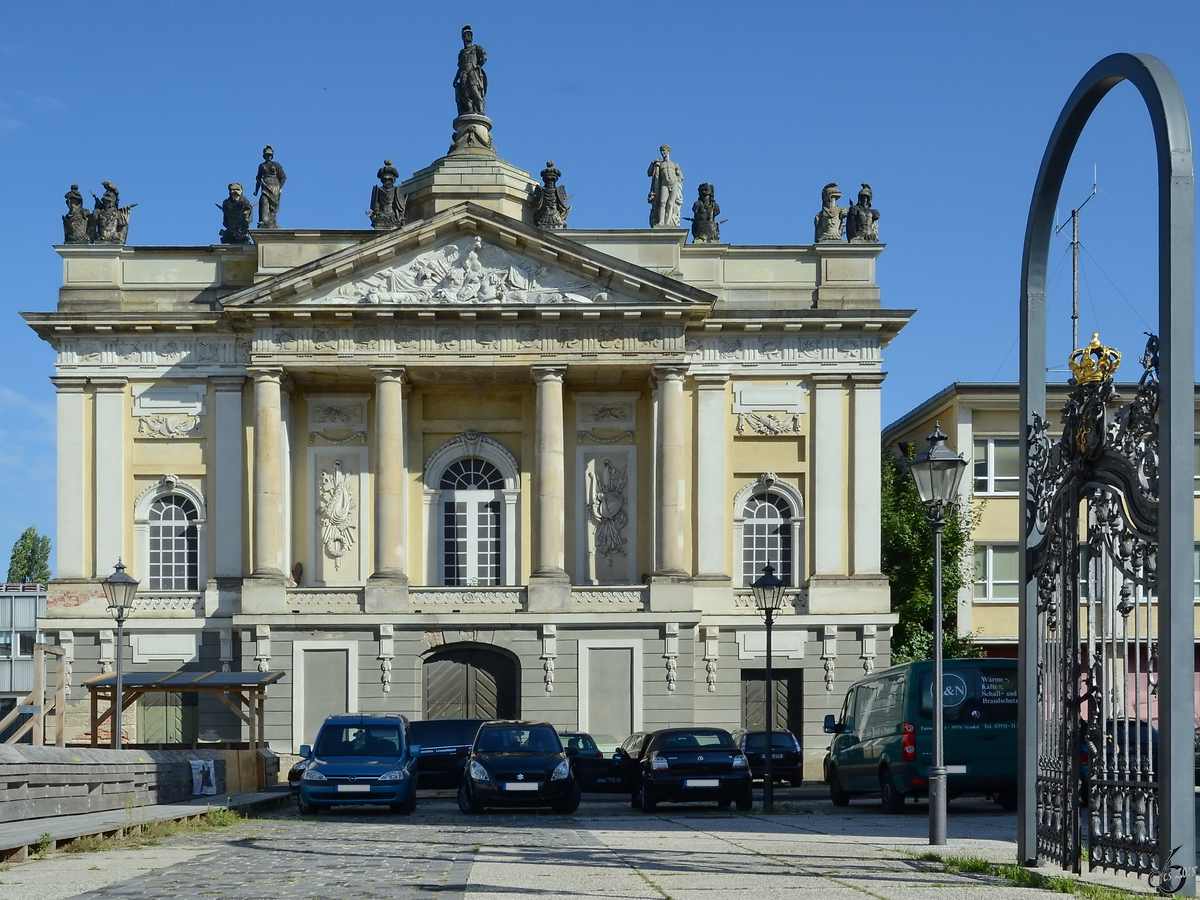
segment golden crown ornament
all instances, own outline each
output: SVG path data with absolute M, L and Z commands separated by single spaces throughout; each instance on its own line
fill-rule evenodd
M 1101 381 L 1112 378 L 1121 363 L 1121 354 L 1119 350 L 1104 346 L 1100 343 L 1098 333 L 1093 333 L 1093 338 L 1087 347 L 1075 350 L 1070 356 L 1069 365 L 1074 381 L 1078 384 Z

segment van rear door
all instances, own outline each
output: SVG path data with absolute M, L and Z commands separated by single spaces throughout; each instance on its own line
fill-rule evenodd
M 943 713 L 945 732 L 944 756 L 949 776 L 986 777 L 1015 777 L 1017 711 L 1016 666 L 998 659 L 993 665 L 979 660 L 963 666 L 948 660 L 943 676 Z M 932 703 L 932 669 L 924 668 L 919 675 L 919 760 L 924 765 L 931 763 Z

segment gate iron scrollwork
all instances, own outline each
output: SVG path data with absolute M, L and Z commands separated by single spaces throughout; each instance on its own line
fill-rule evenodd
M 1088 347 L 1071 354 L 1073 385 L 1062 411 L 1062 436 L 1053 442 L 1047 421 L 1035 415 L 1029 439 L 1029 571 L 1037 586 L 1036 826 L 1038 855 L 1079 873 L 1082 842 L 1086 839 L 1090 867 L 1149 873 L 1157 869 L 1159 796 L 1155 732 L 1151 728 L 1151 698 L 1156 692 L 1157 647 L 1150 630 L 1155 604 L 1159 504 L 1158 429 L 1159 380 L 1158 337 L 1151 335 L 1141 360 L 1143 371 L 1132 400 L 1122 407 L 1113 379 L 1121 354 L 1101 345 L 1097 334 Z

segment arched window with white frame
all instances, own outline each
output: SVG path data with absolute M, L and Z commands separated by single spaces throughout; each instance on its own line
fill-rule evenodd
M 765 566 L 772 566 L 776 574 L 788 587 L 801 587 L 804 579 L 803 554 L 803 499 L 797 490 L 769 472 L 739 490 L 735 500 L 734 529 L 734 550 L 740 585 L 748 586 L 761 575 Z
M 174 475 L 166 475 L 144 489 L 134 503 L 134 523 L 136 568 L 131 566 L 142 581 L 141 594 L 199 594 L 205 590 L 208 566 L 206 556 L 206 515 L 204 498 L 196 488 Z

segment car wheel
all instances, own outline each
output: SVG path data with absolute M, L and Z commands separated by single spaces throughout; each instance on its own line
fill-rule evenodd
M 720 799 L 718 802 L 718 807 L 722 809 L 727 809 L 731 806 L 732 802 L 730 799 Z
M 893 780 L 888 769 L 883 767 L 880 772 L 880 792 L 882 805 L 888 813 L 896 814 L 904 812 L 905 796 L 896 790 Z
M 582 791 L 579 785 L 575 784 L 571 792 L 567 798 L 553 805 L 552 809 L 556 814 L 567 815 L 573 814 L 578 808 L 581 801 Z
M 640 791 L 634 791 L 631 795 L 630 806 L 634 809 L 641 809 L 641 796 Z
M 480 808 L 478 803 L 471 794 L 469 789 L 464 779 L 459 789 L 457 799 L 460 810 L 465 814 L 473 814 L 478 812 Z
M 404 800 L 391 806 L 392 810 L 398 814 L 409 815 L 415 811 L 417 804 L 416 785 L 410 782 L 406 796 Z
M 644 813 L 652 813 L 656 808 L 658 800 L 653 791 L 649 785 L 643 784 L 640 796 L 640 807 Z
M 752 788 L 748 787 L 745 792 L 737 797 L 735 801 L 737 810 L 742 811 L 748 811 L 752 809 L 753 803 L 753 793 Z
M 827 778 L 829 786 L 831 803 L 836 807 L 845 807 L 849 805 L 851 797 L 843 788 L 836 770 L 831 768 Z
M 995 799 L 1004 811 L 1016 811 L 1018 804 L 1018 797 L 1016 789 L 1004 789 L 996 794 Z
M 321 805 L 307 801 L 301 794 L 298 798 L 298 806 L 299 812 L 303 815 L 316 815 L 320 813 L 321 809 Z
M 794 778 L 790 780 L 791 786 L 798 788 L 802 786 L 803 782 L 803 778 Z

